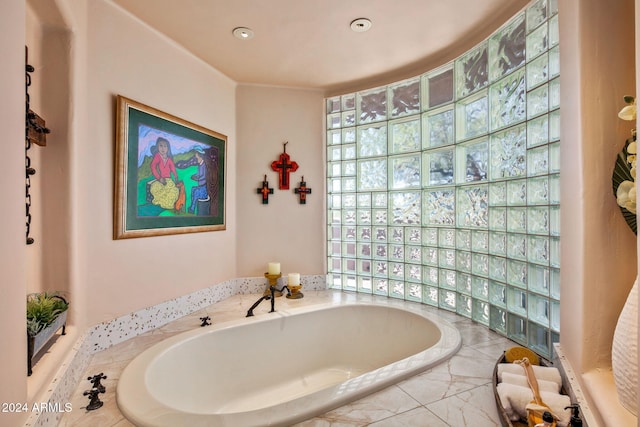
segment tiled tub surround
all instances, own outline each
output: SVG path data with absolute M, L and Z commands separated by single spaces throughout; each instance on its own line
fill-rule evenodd
M 38 396 L 38 402 L 48 403 L 54 407 L 57 404 L 62 406 L 69 401 L 79 382 L 85 377 L 84 373 L 94 354 L 161 327 L 171 322 L 197 312 L 218 302 L 239 294 L 260 294 L 266 289 L 266 279 L 262 277 L 232 279 L 195 292 L 97 325 L 82 333 L 60 366 L 55 376 L 42 396 Z M 56 426 L 64 412 L 51 411 L 53 412 L 32 412 L 24 427 Z M 303 291 L 326 289 L 326 275 L 308 275 L 302 277 Z M 285 278 L 281 278 L 278 285 L 283 287 Z M 83 390 L 91 388 L 82 383 Z M 56 351 L 54 346 L 51 351 Z
M 460 331 L 463 344 L 459 352 L 447 361 L 431 369 L 381 391 L 312 419 L 299 423 L 296 427 L 319 426 L 425 426 L 436 427 L 455 426 L 492 427 L 500 424 L 491 386 L 491 378 L 494 364 L 501 352 L 515 343 L 466 318 L 444 310 L 428 307 L 432 311 L 455 325 Z M 91 355 L 89 363 L 80 373 L 69 398 L 61 400 L 72 404 L 73 410 L 61 416 L 60 426 L 75 427 L 114 426 L 123 427 L 132 425 L 120 412 L 116 403 L 116 390 L 120 373 L 134 357 L 157 342 L 181 332 L 199 327 L 200 317 L 210 316 L 213 324 L 241 318 L 263 291 L 259 286 L 254 292 L 234 295 L 138 336 Z M 383 297 L 329 290 L 312 291 L 310 286 L 304 286 L 305 298 L 300 300 L 276 299 L 276 310 L 337 300 L 352 301 L 367 301 L 378 299 L 397 302 Z M 91 386 L 86 378 L 102 371 L 108 378 L 103 382 L 107 392 L 99 396 L 105 403 L 101 409 L 89 412 L 85 410 L 88 400 L 82 393 Z M 269 304 L 265 302 L 254 311 L 256 316 L 268 316 Z M 286 360 L 280 369 L 286 376 Z M 324 289 L 324 278 L 317 288 Z M 262 357 L 258 349 L 255 357 Z

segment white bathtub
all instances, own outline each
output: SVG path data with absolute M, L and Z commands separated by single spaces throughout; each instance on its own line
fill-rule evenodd
M 286 426 L 329 411 L 434 366 L 455 354 L 461 345 L 460 335 L 456 328 L 419 305 L 401 304 L 403 308 L 395 307 L 391 300 L 384 303 L 327 303 L 287 310 L 195 329 L 164 340 L 140 354 L 123 371 L 117 386 L 117 402 L 122 413 L 134 424 L 140 426 L 224 426 L 237 427 L 260 426 Z

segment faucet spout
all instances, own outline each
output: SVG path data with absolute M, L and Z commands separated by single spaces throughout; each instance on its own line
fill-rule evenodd
M 253 311 L 263 300 L 268 300 L 273 298 L 269 295 L 265 295 L 267 296 L 263 296 L 254 303 L 250 308 L 247 313 L 245 317 L 250 317 L 254 316 Z
M 279 290 L 274 286 L 270 286 L 270 294 L 263 296 L 256 301 L 250 308 L 247 313 L 245 317 L 249 317 L 254 316 L 253 311 L 263 300 L 271 300 L 271 308 L 270 313 L 275 312 L 275 291 L 281 292 L 286 289 L 288 294 L 291 295 L 291 291 L 287 285 L 285 285 Z
M 289 296 L 291 292 L 287 285 L 285 285 L 280 289 L 279 290 L 274 286 L 270 286 L 270 287 L 271 308 L 270 313 L 277 311 L 275 309 L 275 293 L 276 291 L 281 293 L 282 291 L 286 289 Z

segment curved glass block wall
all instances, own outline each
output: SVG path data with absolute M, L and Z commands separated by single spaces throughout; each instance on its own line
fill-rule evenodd
M 559 340 L 560 285 L 559 112 L 559 53 L 557 0 L 534 1 L 487 39 L 451 63 L 411 79 L 386 86 L 326 99 L 326 132 L 328 212 L 328 275 L 331 287 L 416 301 L 446 309 L 470 318 L 546 356 L 551 356 L 552 343 Z

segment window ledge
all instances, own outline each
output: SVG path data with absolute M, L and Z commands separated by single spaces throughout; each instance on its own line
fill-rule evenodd
M 31 376 L 25 376 L 27 379 L 27 401 L 34 402 L 47 401 L 44 397 L 48 392 L 48 388 L 52 380 L 57 377 L 58 373 L 62 366 L 68 362 L 68 358 L 73 354 L 72 350 L 79 336 L 78 330 L 72 325 L 66 325 L 66 336 L 61 336 L 59 330 L 56 334 L 57 338 L 46 345 L 40 353 L 34 359 L 33 372 Z
M 637 417 L 635 416 L 620 404 L 616 387 L 614 381 L 613 373 L 611 369 L 600 369 L 587 372 L 581 376 L 588 394 L 589 394 L 605 424 L 613 426 L 632 426 L 637 425 Z
M 585 426 L 590 427 L 597 427 L 601 425 L 612 426 L 631 426 L 638 425 L 637 417 L 632 414 L 619 403 L 617 391 L 614 384 L 612 369 L 593 370 L 583 374 L 579 378 L 573 370 L 571 365 L 564 353 L 560 344 L 556 343 L 554 347 L 556 358 L 553 363 L 560 369 L 563 381 L 570 394 L 572 403 L 579 403 L 581 416 Z

